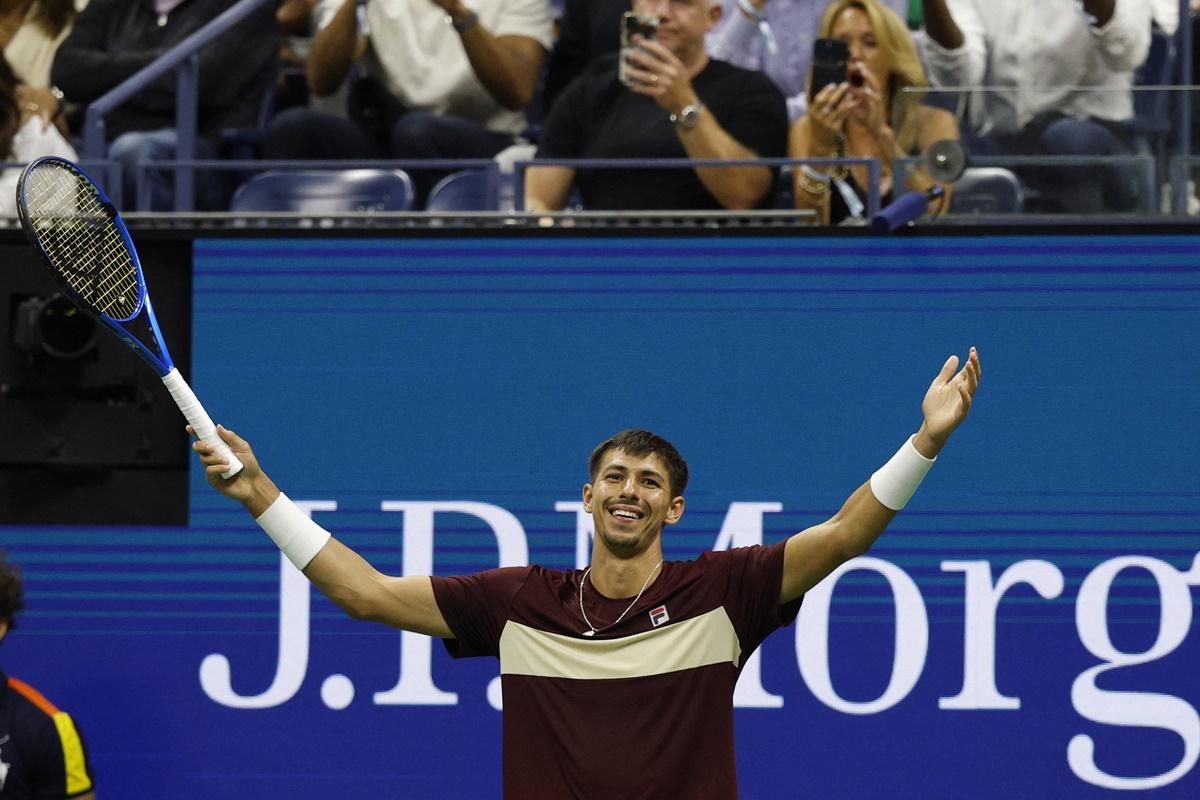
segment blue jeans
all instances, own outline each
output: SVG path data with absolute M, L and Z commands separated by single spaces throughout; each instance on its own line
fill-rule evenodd
M 174 209 L 174 171 L 169 169 L 152 169 L 146 171 L 146 190 L 149 195 L 149 204 L 137 200 L 137 179 L 140 165 L 145 161 L 174 159 L 176 155 L 177 135 L 173 128 L 152 131 L 135 131 L 120 135 L 109 145 L 109 158 L 120 164 L 122 179 L 122 203 L 125 209 L 145 208 L 155 211 L 169 211 Z M 195 179 L 196 195 L 195 208 L 202 211 L 227 210 L 230 193 L 227 179 L 221 173 L 208 170 L 197 170 Z M 218 156 L 216 145 L 205 139 L 197 138 L 195 159 L 214 159 Z
M 470 120 L 424 111 L 410 111 L 400 116 L 390 128 L 386 142 L 373 138 L 356 121 L 308 108 L 294 108 L 283 111 L 270 121 L 263 153 L 265 159 L 297 160 L 308 159 L 353 160 L 385 158 L 400 160 L 467 159 L 491 158 L 516 141 L 512 135 L 494 132 Z M 430 188 L 449 171 L 444 170 L 409 170 L 414 181 L 418 208 L 422 206 Z
M 1016 170 L 1023 180 L 1038 196 L 1026 210 L 1083 214 L 1132 211 L 1137 207 L 1141 196 L 1142 172 L 1135 164 L 1123 165 L 1021 167 Z M 1133 147 L 1120 133 L 1120 123 L 1046 115 L 1035 118 L 1024 130 L 981 137 L 964 131 L 963 140 L 969 154 L 976 156 L 1026 155 L 1031 156 L 1100 156 L 1133 154 Z

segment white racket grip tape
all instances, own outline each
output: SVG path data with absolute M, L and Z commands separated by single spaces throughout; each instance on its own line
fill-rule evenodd
M 255 520 L 282 552 L 301 572 L 331 538 L 331 534 L 312 520 L 310 516 L 293 503 L 282 491 L 277 499 Z
M 190 387 L 180 374 L 177 368 L 173 368 L 162 379 L 180 410 L 199 438 L 213 446 L 215 453 L 229 464 L 229 470 L 221 474 L 223 478 L 229 478 L 237 474 L 243 468 L 243 464 L 232 452 L 227 445 L 219 436 L 211 419 Z
M 882 505 L 894 511 L 902 510 L 910 499 L 936 460 L 927 458 L 918 451 L 913 443 L 914 435 L 907 440 L 897 453 L 871 476 L 870 487 L 872 492 Z

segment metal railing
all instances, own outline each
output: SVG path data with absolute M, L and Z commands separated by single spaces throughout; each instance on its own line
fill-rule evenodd
M 104 117 L 171 70 L 177 71 L 176 104 L 177 160 L 180 164 L 175 174 L 175 207 L 177 211 L 190 211 L 194 203 L 194 168 L 189 164 L 194 159 L 198 122 L 199 82 L 199 50 L 264 6 L 274 4 L 274 0 L 241 0 L 186 38 L 176 46 L 89 105 L 85 114 L 82 158 L 94 161 L 104 159 L 107 153 Z

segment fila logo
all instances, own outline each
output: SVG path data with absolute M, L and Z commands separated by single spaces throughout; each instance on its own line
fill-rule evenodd
M 665 605 L 661 605 L 651 610 L 649 613 L 653 627 L 658 627 L 670 620 L 669 613 Z

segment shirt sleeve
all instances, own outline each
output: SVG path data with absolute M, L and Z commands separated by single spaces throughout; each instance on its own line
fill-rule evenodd
M 93 790 L 94 786 L 93 774 L 83 741 L 71 717 L 65 712 L 56 710 L 52 717 L 45 719 L 46 734 L 38 738 L 43 744 L 38 753 L 35 762 L 30 764 L 31 773 L 37 785 L 36 798 L 48 800 L 77 797 Z
M 505 4 L 500 20 L 490 32 L 495 36 L 522 36 L 534 39 L 548 52 L 553 44 L 553 17 L 547 0 L 509 0 Z
M 781 91 L 767 78 L 760 73 L 744 73 L 748 79 L 736 102 L 727 107 L 723 104 L 714 111 L 721 126 L 732 138 L 762 158 L 781 158 L 787 154 L 788 112 L 786 101 Z
M 313 12 L 314 29 L 319 31 L 328 25 L 341 7 L 345 4 L 345 0 L 320 0 Z
M 988 52 L 986 37 L 981 17 L 976 6 L 976 0 L 947 0 L 946 7 L 965 40 L 960 47 L 953 49 L 943 47 L 922 30 L 918 44 L 923 44 L 931 84 L 935 86 L 978 86 L 984 83 L 987 70 Z
M 485 571 L 468 576 L 431 578 L 436 602 L 455 638 L 443 640 L 447 650 L 455 658 L 499 655 L 499 641 L 513 600 L 531 573 L 531 567 L 509 567 Z
M 1145 0 L 1116 0 L 1113 16 L 1103 27 L 1089 26 L 1091 33 L 1096 40 L 1101 58 L 1107 67 L 1114 72 L 1132 72 L 1144 62 L 1148 54 L 1151 35 L 1151 5 Z
M 542 135 L 538 143 L 536 158 L 579 158 L 585 142 L 585 124 L 590 82 L 587 77 L 592 74 L 593 68 L 589 68 L 584 74 L 570 84 L 555 101 L 545 121 Z
M 773 545 L 736 548 L 727 551 L 706 553 L 702 558 L 708 560 L 715 579 L 722 584 L 724 591 L 724 607 L 729 614 L 745 651 L 753 651 L 770 632 L 794 622 L 802 601 L 802 597 L 781 605 L 780 598 L 785 540 Z
M 710 56 L 746 69 L 759 70 L 763 69 L 763 56 L 765 48 L 760 29 L 756 21 L 750 20 L 739 8 L 736 0 L 723 0 L 723 14 L 719 23 L 706 37 L 706 48 Z

